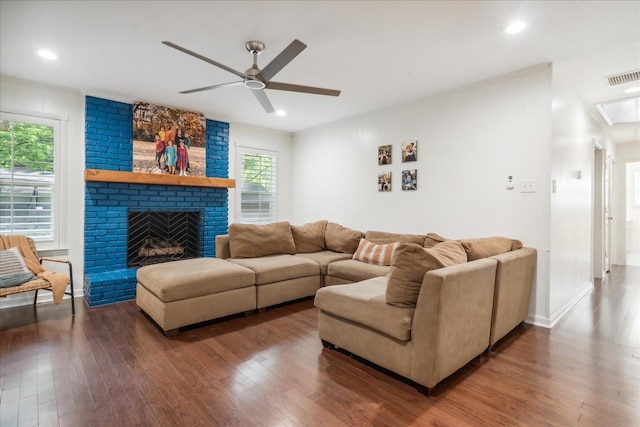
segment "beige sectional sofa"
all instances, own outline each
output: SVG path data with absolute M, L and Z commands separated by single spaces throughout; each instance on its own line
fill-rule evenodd
M 338 347 L 409 379 L 425 392 L 433 389 L 438 383 L 492 346 L 527 317 L 537 253 L 535 249 L 523 247 L 519 241 L 498 237 L 476 239 L 450 240 L 434 234 L 400 234 L 377 231 L 362 232 L 324 221 L 298 226 L 283 222 L 261 226 L 231 223 L 228 234 L 216 237 L 216 257 L 255 272 L 256 306 L 260 311 L 272 305 L 315 295 L 315 304 L 319 309 L 319 335 L 326 348 Z

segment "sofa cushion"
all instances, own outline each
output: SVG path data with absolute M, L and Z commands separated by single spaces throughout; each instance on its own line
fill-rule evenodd
M 188 299 L 253 286 L 255 282 L 255 274 L 249 269 L 215 258 L 195 258 L 190 259 L 150 265 L 139 268 L 137 272 L 137 280 L 141 285 L 152 293 L 163 302 L 167 302 Z
M 465 250 L 459 242 L 447 241 L 438 244 L 431 248 L 424 248 L 415 244 L 405 243 L 400 244 L 396 250 L 392 260 L 390 276 L 386 293 L 386 302 L 391 305 L 401 307 L 415 307 L 417 301 L 424 276 L 428 271 L 444 267 L 464 263 L 468 260 Z
M 351 282 L 356 282 L 376 277 L 384 276 L 389 274 L 391 267 L 364 263 L 353 259 L 347 259 L 330 263 L 327 268 L 327 276 L 332 276 L 347 280 Z
M 378 277 L 356 283 L 326 287 L 319 289 L 316 294 L 314 304 L 322 310 L 337 316 L 368 327 L 402 341 L 408 341 L 411 337 L 411 326 L 415 308 L 394 307 L 386 304 L 385 295 L 388 277 Z
M 341 253 L 330 251 L 318 251 L 320 252 L 301 253 L 297 253 L 296 256 L 312 260 L 319 264 L 321 272 L 321 274 L 326 275 L 327 271 L 328 265 L 333 262 L 347 259 L 351 259 L 352 255 L 347 253 Z
M 357 249 L 360 240 L 363 236 L 363 233 L 359 231 L 347 228 L 335 223 L 329 222 L 326 227 L 325 234 L 326 249 L 336 252 L 349 253 L 353 254 Z
M 423 235 L 393 233 L 391 233 L 380 231 L 367 231 L 364 236 L 364 238 L 371 242 L 379 244 L 384 244 L 397 242 L 412 243 L 422 245 L 424 244 L 425 236 Z
M 325 250 L 325 230 L 327 223 L 326 219 L 312 223 L 305 224 L 301 226 L 291 226 L 292 235 L 295 243 L 296 253 L 307 253 L 321 251 Z
M 229 246 L 231 258 L 250 258 L 280 254 L 295 254 L 296 248 L 289 222 L 284 221 L 265 225 L 260 225 L 233 223 L 229 225 Z
M 512 242 L 511 251 L 514 251 L 523 248 L 523 244 L 520 240 L 516 239 L 511 239 Z
M 428 233 L 425 238 L 423 246 L 427 248 L 431 248 L 437 244 L 440 243 L 447 241 L 452 239 L 445 238 L 435 233 Z
M 469 261 L 485 258 L 507 252 L 511 251 L 514 244 L 514 240 L 502 237 L 489 237 L 485 238 L 465 239 L 459 240 L 467 254 L 467 257 Z
M 360 240 L 358 248 L 354 254 L 352 259 L 371 264 L 387 266 L 390 265 L 391 259 L 394 251 L 399 243 L 376 244 L 371 242 L 364 238 Z
M 245 267 L 255 272 L 255 284 L 260 285 L 321 274 L 319 264 L 311 260 L 291 255 L 273 255 L 271 256 L 251 258 L 227 259 L 231 262 Z

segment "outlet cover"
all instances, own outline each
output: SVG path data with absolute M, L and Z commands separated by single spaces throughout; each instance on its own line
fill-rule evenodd
M 535 193 L 536 191 L 536 181 L 532 179 L 524 179 L 520 181 L 520 192 L 523 193 Z

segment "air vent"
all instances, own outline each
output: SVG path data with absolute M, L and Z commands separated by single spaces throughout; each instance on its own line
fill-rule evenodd
M 623 84 L 636 81 L 640 81 L 640 70 L 636 70 L 629 72 L 611 76 L 605 77 L 611 87 L 616 85 Z

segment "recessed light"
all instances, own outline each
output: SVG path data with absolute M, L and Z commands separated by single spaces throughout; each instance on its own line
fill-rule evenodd
M 624 92 L 627 93 L 636 93 L 640 92 L 640 86 L 634 86 L 636 87 L 631 87 L 625 90 Z
M 53 60 L 57 59 L 57 55 L 54 53 L 48 50 L 40 50 L 39 52 L 38 50 L 38 55 L 46 59 Z
M 518 33 L 524 30 L 527 26 L 527 24 L 523 21 L 515 21 L 510 24 L 510 25 L 506 27 L 505 32 L 509 33 L 510 34 Z
M 277 112 L 276 110 L 276 115 L 281 116 L 286 116 L 286 111 L 282 110 L 278 110 Z

